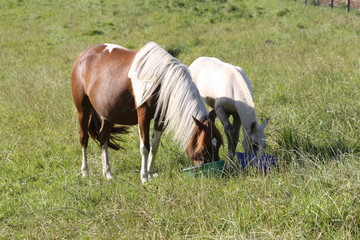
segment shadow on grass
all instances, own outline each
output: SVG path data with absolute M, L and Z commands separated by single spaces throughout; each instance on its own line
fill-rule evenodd
M 271 167 L 270 171 L 265 171 L 256 166 L 243 169 L 239 164 L 235 164 L 229 160 L 227 160 L 224 168 L 224 175 L 230 177 L 236 176 L 240 174 L 246 176 L 254 176 L 265 175 L 272 171 L 282 169 L 291 163 L 295 163 L 301 166 L 309 162 L 303 160 L 309 160 L 313 163 L 324 163 L 342 160 L 344 155 L 349 154 L 360 154 L 360 148 L 347 143 L 344 139 L 338 139 L 332 142 L 324 141 L 324 145 L 315 144 L 308 136 L 304 136 L 295 129 L 287 128 L 283 128 L 279 133 L 275 141 L 278 145 L 278 149 L 273 151 L 270 155 L 276 156 L 276 166 Z
M 295 159 L 306 156 L 323 162 L 331 160 L 336 160 L 340 159 L 340 156 L 349 153 L 359 153 L 359 148 L 355 147 L 352 147 L 342 139 L 339 139 L 331 143 L 327 142 L 323 145 L 319 145 L 312 142 L 310 138 L 306 136 L 302 136 L 300 133 L 293 129 L 288 128 L 284 128 L 280 133 L 276 141 L 280 148 L 278 155 L 282 155 L 283 160 L 287 163 L 294 160 L 293 156 L 295 155 Z

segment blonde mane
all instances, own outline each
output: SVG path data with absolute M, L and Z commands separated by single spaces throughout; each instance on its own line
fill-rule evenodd
M 207 117 L 207 112 L 204 104 L 197 89 L 192 81 L 191 76 L 186 66 L 182 64 L 176 59 L 154 42 L 150 42 L 139 50 L 134 59 L 128 75 L 132 82 L 137 108 L 141 105 L 159 88 L 158 99 L 155 115 L 155 119 L 160 120 L 166 127 L 166 132 L 172 131 L 175 139 L 185 148 L 188 144 L 195 130 L 195 125 L 192 116 L 199 120 L 201 120 Z

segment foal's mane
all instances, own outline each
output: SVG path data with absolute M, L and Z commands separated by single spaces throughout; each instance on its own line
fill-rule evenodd
M 135 57 L 129 72 L 129 76 L 132 82 L 137 108 L 141 105 L 159 88 L 158 98 L 155 115 L 155 119 L 160 121 L 165 124 L 167 132 L 172 131 L 174 135 L 174 139 L 180 142 L 183 148 L 187 146 L 195 130 L 195 124 L 192 116 L 199 120 L 201 120 L 207 117 L 207 112 L 204 104 L 197 89 L 192 81 L 191 76 L 186 66 L 168 53 L 154 42 L 150 42 L 139 50 Z

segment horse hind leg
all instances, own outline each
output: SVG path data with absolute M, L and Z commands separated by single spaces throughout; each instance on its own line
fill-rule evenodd
M 90 117 L 91 111 L 92 111 L 90 107 L 82 107 L 84 108 L 79 108 L 78 113 L 78 119 L 80 128 L 79 131 L 79 136 L 80 144 L 82 147 L 82 159 L 81 168 L 82 176 L 85 177 L 88 175 L 87 151 L 88 142 L 89 138 L 88 129 L 88 125 Z
M 102 155 L 101 153 L 102 159 L 102 171 L 105 178 L 109 180 L 113 178 L 111 173 L 109 157 L 108 150 L 108 146 L 106 141 L 101 147 Z
M 103 175 L 105 178 L 109 180 L 113 178 L 110 165 L 108 149 L 108 143 L 111 132 L 112 127 L 113 129 L 114 124 L 104 119 L 102 119 L 102 123 L 101 128 L 99 134 L 99 141 L 101 148 L 102 169 Z
M 88 176 L 88 171 L 87 156 L 87 147 L 84 147 L 83 145 L 82 150 L 82 159 L 81 168 L 82 176 L 84 177 Z

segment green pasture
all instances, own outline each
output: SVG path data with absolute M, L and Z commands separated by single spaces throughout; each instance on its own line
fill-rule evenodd
M 0 0 L 0 239 L 360 239 L 360 13 L 325 7 L 316 7 L 291 0 L 121 0 L 117 1 L 105 0 Z M 115 43 L 131 49 L 137 49 L 153 40 L 187 65 L 200 56 L 213 56 L 242 67 L 252 82 L 258 119 L 271 118 L 266 130 L 268 145 L 267 153 L 277 156 L 278 167 L 265 175 L 254 170 L 246 173 L 237 171 L 228 166 L 224 177 L 200 178 L 186 177 L 181 170 L 192 163 L 170 136 L 163 137 L 156 164 L 159 177 L 142 187 L 139 175 L 140 165 L 139 140 L 136 126 L 124 137 L 123 150 L 109 152 L 114 180 L 108 181 L 101 176 L 100 148 L 92 140 L 89 147 L 90 177 L 82 178 L 80 173 L 81 149 L 78 140 L 77 114 L 72 101 L 70 79 L 72 66 L 81 52 L 97 43 Z M 227 146 L 221 149 L 221 157 L 225 159 Z

